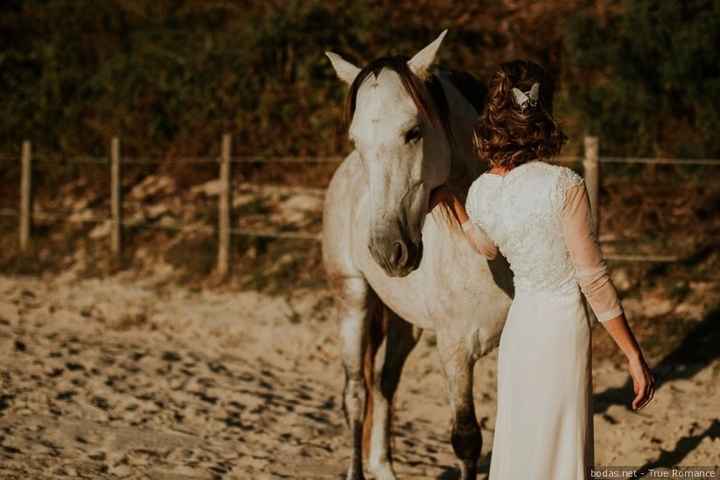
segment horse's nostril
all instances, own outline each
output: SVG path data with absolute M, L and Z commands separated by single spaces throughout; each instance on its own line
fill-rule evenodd
M 404 243 L 400 241 L 395 241 L 391 256 L 391 264 L 397 267 L 403 267 L 407 261 L 408 255 L 407 248 Z

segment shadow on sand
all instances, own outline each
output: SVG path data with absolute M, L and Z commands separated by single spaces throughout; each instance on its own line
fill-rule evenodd
M 646 478 L 651 469 L 662 468 L 671 468 L 680 465 L 685 457 L 701 443 L 704 439 L 708 437 L 714 440 L 720 438 L 720 420 L 716 419 L 707 429 L 694 435 L 684 436 L 677 441 L 673 450 L 667 451 L 663 450 L 658 459 L 648 463 L 639 468 L 637 478 Z
M 703 320 L 696 325 L 676 348 L 668 354 L 655 366 L 651 368 L 656 380 L 656 392 L 666 383 L 678 379 L 690 379 L 720 356 L 720 308 L 715 308 Z M 623 405 L 630 411 L 630 402 L 634 395 L 632 381 L 629 377 L 622 387 L 609 388 L 594 395 L 594 413 L 604 413 L 612 405 Z

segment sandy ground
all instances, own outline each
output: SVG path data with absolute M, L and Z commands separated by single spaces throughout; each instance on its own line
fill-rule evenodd
M 43 278 L 0 277 L 0 477 L 10 479 L 95 478 L 210 479 L 341 478 L 349 455 L 349 441 L 341 413 L 342 368 L 339 361 L 331 298 L 323 290 L 291 291 L 284 297 L 270 297 L 254 292 L 189 290 L 168 286 L 159 279 L 118 275 L 103 279 L 77 279 L 71 276 Z M 672 364 L 666 361 L 658 375 L 660 385 L 652 406 L 636 414 L 628 409 L 630 394 L 621 362 L 594 360 L 596 464 L 632 466 L 719 465 L 720 457 L 720 354 L 708 362 Z M 406 479 L 457 479 L 449 436 L 449 415 L 443 379 L 430 333 L 411 356 L 398 394 L 394 444 L 398 475 Z M 495 416 L 496 351 L 477 363 L 476 405 L 484 436 L 480 479 L 487 476 Z M 607 335 L 598 325 L 592 335 Z

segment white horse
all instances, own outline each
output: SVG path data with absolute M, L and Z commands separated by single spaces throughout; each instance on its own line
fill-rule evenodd
M 336 170 L 327 190 L 323 215 L 323 259 L 329 282 L 336 294 L 343 363 L 346 377 L 342 403 L 351 433 L 353 452 L 347 480 L 363 480 L 363 459 L 368 459 L 368 471 L 378 480 L 395 480 L 389 441 L 392 400 L 406 359 L 419 339 L 423 329 L 434 329 L 447 381 L 453 414 L 451 443 L 460 463 L 462 480 L 475 479 L 482 441 L 473 403 L 473 367 L 477 359 L 497 346 L 511 300 L 512 276 L 503 257 L 490 262 L 473 250 L 452 214 L 443 205 L 427 211 L 430 191 L 445 182 L 464 199 L 471 182 L 480 174 L 481 165 L 472 152 L 472 128 L 482 104 L 485 89 L 468 74 L 458 72 L 430 73 L 430 69 L 446 31 L 411 59 L 400 57 L 383 57 L 361 69 L 333 53 L 327 53 L 338 76 L 351 87 L 348 98 L 349 135 L 356 148 Z M 376 372 L 375 355 L 385 341 L 385 355 Z

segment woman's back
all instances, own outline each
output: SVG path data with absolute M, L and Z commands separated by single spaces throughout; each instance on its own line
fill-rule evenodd
M 561 220 L 566 190 L 582 183 L 583 179 L 569 168 L 550 164 L 540 161 L 532 161 L 514 168 L 504 176 L 488 173 L 482 175 L 472 184 L 468 193 L 467 206 L 469 217 L 485 230 L 508 260 L 515 276 L 515 285 L 517 293 L 543 291 L 560 293 L 574 291 L 578 288 L 574 278 L 575 269 L 564 240 Z

